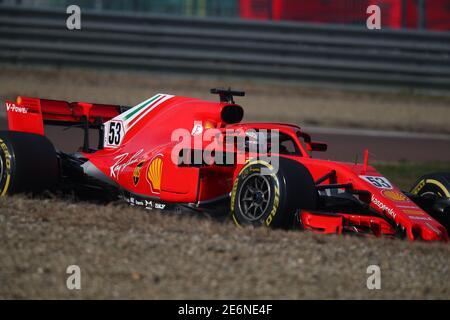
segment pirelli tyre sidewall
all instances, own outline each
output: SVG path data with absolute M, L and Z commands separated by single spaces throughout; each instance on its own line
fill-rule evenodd
M 294 224 L 296 215 L 300 209 L 306 209 L 313 210 L 317 208 L 318 197 L 314 182 L 309 172 L 304 166 L 297 162 L 289 159 L 280 158 L 278 171 L 276 170 L 268 163 L 264 161 L 251 161 L 242 168 L 234 182 L 231 194 L 231 216 L 235 223 L 240 226 L 242 225 L 265 226 L 275 228 L 291 228 Z M 257 178 L 260 186 L 264 184 L 270 189 L 266 194 L 265 201 L 257 213 L 249 216 L 245 209 L 246 204 L 243 203 L 243 199 L 248 199 L 248 185 L 254 183 Z M 266 174 L 262 175 L 264 169 Z
M 41 193 L 46 190 L 50 190 L 54 189 L 57 183 L 59 174 L 59 166 L 56 152 L 52 144 L 46 137 L 29 133 L 9 131 L 0 131 L 0 195 L 11 195 L 19 193 L 29 193 L 36 194 Z
M 411 189 L 411 193 L 416 195 L 425 196 L 429 194 L 437 196 L 439 198 L 450 198 L 450 173 L 433 173 L 420 177 L 422 178 L 418 179 Z
M 433 173 L 425 175 L 418 179 L 411 189 L 410 193 L 424 197 L 429 197 L 438 201 L 443 201 L 446 203 L 450 204 L 450 173 Z M 436 210 L 432 208 L 427 208 L 427 212 L 435 219 L 445 227 L 450 234 L 450 215 L 445 211 Z
M 12 167 L 11 169 L 12 161 L 12 156 L 10 151 L 7 145 L 4 140 L 0 136 L 0 195 L 6 195 L 11 185 L 11 179 Z

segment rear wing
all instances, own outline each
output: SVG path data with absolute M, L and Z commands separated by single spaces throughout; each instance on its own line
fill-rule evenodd
M 83 129 L 85 133 L 83 151 L 89 152 L 89 129 L 99 129 L 99 143 L 103 143 L 103 123 L 110 120 L 130 108 L 130 107 L 115 105 L 78 102 L 72 102 L 24 97 L 18 96 L 15 102 L 6 101 L 6 107 L 9 130 L 32 133 L 40 135 L 45 135 L 44 128 L 44 124 L 68 126 L 77 126 Z

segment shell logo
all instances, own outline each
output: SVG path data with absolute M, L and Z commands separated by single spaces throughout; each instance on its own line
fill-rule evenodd
M 163 164 L 163 161 L 160 156 L 155 157 L 150 163 L 148 167 L 147 176 L 147 178 L 151 185 L 152 190 L 158 192 L 160 191 L 161 187 L 161 180 Z
M 406 201 L 409 199 L 402 193 L 397 191 L 387 190 L 383 190 L 382 193 L 386 198 L 396 201 Z

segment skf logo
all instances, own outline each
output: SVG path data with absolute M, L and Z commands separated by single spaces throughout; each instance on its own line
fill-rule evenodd
M 146 161 L 143 161 L 139 162 L 133 172 L 133 180 L 134 186 L 138 186 L 137 185 L 139 182 L 140 178 L 141 170 L 145 162 Z
M 17 106 L 13 103 L 9 103 L 7 102 L 6 104 L 7 112 L 14 112 L 23 114 L 27 114 L 28 112 L 28 108 L 23 107 L 19 107 Z
M 161 186 L 161 180 L 163 165 L 163 161 L 161 157 L 157 155 L 150 163 L 148 167 L 147 176 L 148 181 L 151 185 L 152 190 L 155 192 L 160 192 Z

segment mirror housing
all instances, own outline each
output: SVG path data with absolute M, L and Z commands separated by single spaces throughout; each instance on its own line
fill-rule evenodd
M 322 142 L 312 141 L 306 143 L 307 149 L 309 151 L 316 151 L 323 152 L 327 151 L 327 144 Z

